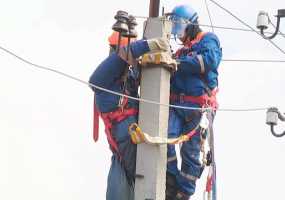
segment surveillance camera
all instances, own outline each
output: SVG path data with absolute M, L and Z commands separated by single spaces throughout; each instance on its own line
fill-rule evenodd
M 264 11 L 260 11 L 257 18 L 257 28 L 261 30 L 267 29 L 269 24 L 269 20 L 268 13 L 267 13 Z

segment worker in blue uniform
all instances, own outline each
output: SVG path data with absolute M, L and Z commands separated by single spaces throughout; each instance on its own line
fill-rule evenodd
M 183 47 L 178 50 L 175 55 L 178 62 L 178 68 L 171 78 L 171 93 L 170 100 L 172 104 L 179 106 L 203 108 L 201 107 L 212 107 L 214 111 L 217 107 L 216 97 L 218 82 L 218 67 L 221 60 L 222 54 L 219 40 L 215 34 L 202 32 L 198 24 L 198 16 L 196 11 L 189 5 L 179 5 L 174 8 L 169 18 L 173 22 L 172 33 L 177 38 L 183 43 Z M 196 186 L 196 180 L 200 177 L 202 170 L 202 166 L 200 161 L 201 136 L 197 128 L 197 133 L 188 141 L 183 144 L 180 151 L 182 162 L 180 169 L 177 165 L 177 159 L 174 145 L 168 145 L 167 179 L 166 182 L 166 200 L 188 200 L 194 194 Z M 173 138 L 180 136 L 182 134 L 186 134 L 198 127 L 200 120 L 202 114 L 201 111 L 180 109 L 171 107 L 169 117 L 168 137 Z
M 105 127 L 105 132 L 113 154 L 111 166 L 108 177 L 106 200 L 134 200 L 134 187 L 136 163 L 136 145 L 132 143 L 128 131 L 129 124 L 137 123 L 138 113 L 138 102 L 134 100 L 107 92 L 91 86 L 95 93 L 94 122 L 94 136 L 95 142 L 98 138 L 98 124 L 98 113 L 103 120 Z M 100 87 L 106 89 L 128 95 L 134 97 L 138 97 L 138 90 L 140 74 L 138 65 L 136 59 L 146 53 L 153 51 L 163 51 L 170 47 L 166 39 L 161 38 L 146 40 L 139 40 L 131 42 L 128 51 L 126 46 L 128 40 L 124 38 L 120 41 L 120 49 L 115 53 L 118 43 L 118 33 L 113 33 L 109 40 L 111 50 L 109 55 L 96 69 L 90 78 L 89 83 Z

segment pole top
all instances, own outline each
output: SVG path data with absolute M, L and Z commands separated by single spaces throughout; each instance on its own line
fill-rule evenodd
M 158 17 L 159 15 L 159 10 L 160 0 L 150 0 L 149 11 L 149 17 Z

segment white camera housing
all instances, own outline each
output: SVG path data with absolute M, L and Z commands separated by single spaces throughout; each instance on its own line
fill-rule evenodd
M 260 11 L 257 18 L 257 28 L 259 29 L 263 29 L 263 30 L 268 28 L 269 24 L 269 18 L 268 13 L 264 11 Z

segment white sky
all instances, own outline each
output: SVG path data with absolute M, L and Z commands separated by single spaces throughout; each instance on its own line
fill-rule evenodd
M 106 180 L 111 156 L 102 130 L 99 143 L 95 144 L 92 139 L 92 103 L 93 95 L 90 89 L 86 86 L 51 73 L 35 69 L 0 51 L 0 194 L 0 199 L 13 200 L 23 199 L 32 200 L 44 199 L 101 200 L 105 199 Z M 108 53 L 107 37 L 111 32 L 111 27 L 114 22 L 113 16 L 119 8 L 137 16 L 148 16 L 149 1 L 135 1 L 123 0 L 119 1 L 63 0 L 58 1 L 54 0 L 0 0 L 0 45 L 7 48 L 36 63 L 49 66 L 87 80 L 95 68 Z M 272 136 L 265 122 L 266 112 L 262 111 L 249 113 L 219 112 L 215 122 L 216 158 L 218 174 L 218 197 L 223 200 L 256 199 L 283 199 L 284 194 L 285 164 L 284 155 L 285 149 L 284 138 L 278 139 Z M 221 108 L 234 108 L 276 106 L 285 113 L 284 79 L 285 69 L 284 64 L 264 63 L 233 63 L 223 62 L 220 66 L 220 91 L 219 98 Z M 215 30 L 221 41 L 225 59 L 278 59 L 285 60 L 285 56 L 256 34 L 223 30 Z M 285 8 L 284 0 L 261 1 L 255 0 L 230 1 L 218 0 L 222 5 L 229 9 L 251 25 L 255 27 L 258 10 L 267 10 L 271 16 L 276 14 L 278 8 Z M 229 15 L 209 2 L 214 25 L 245 28 Z M 199 13 L 201 24 L 209 24 L 204 1 L 193 1 L 193 5 Z M 190 2 L 188 1 L 164 1 L 160 2 L 169 12 L 177 2 Z M 194 199 L 202 199 L 203 179 L 199 181 L 197 192 Z M 285 50 L 285 38 L 279 37 L 273 40 Z M 285 31 L 285 20 L 282 21 L 281 30 Z M 280 124 L 279 131 L 283 131 L 285 126 Z M 140 25 L 144 21 L 139 18 Z

